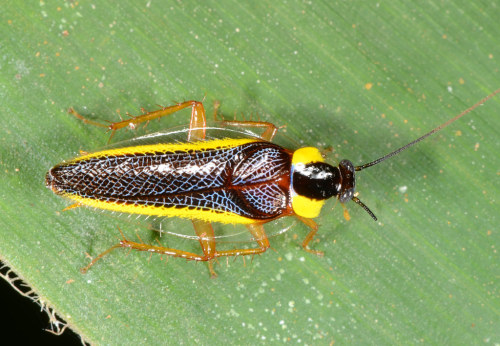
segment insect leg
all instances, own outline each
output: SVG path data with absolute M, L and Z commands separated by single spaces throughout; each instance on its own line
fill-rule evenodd
M 278 129 L 273 123 L 260 121 L 223 121 L 224 124 L 228 124 L 228 125 L 241 127 L 260 128 L 264 129 L 264 131 L 260 136 L 261 138 L 265 140 L 270 141 L 273 139 L 276 134 Z
M 214 231 L 212 226 L 210 222 L 198 220 L 192 220 L 195 231 L 198 236 L 199 241 L 206 259 L 208 261 L 208 265 L 210 273 L 213 278 L 217 276 L 213 268 L 212 260 L 216 255 L 216 245 Z
M 270 246 L 270 244 L 264 229 L 263 224 L 256 223 L 254 224 L 250 224 L 246 225 L 248 229 L 259 246 L 258 248 L 244 249 L 238 249 L 222 251 L 216 251 L 215 254 L 216 257 L 229 256 L 238 256 L 253 255 L 262 253 L 266 251 Z
M 307 252 L 321 256 L 324 254 L 322 251 L 314 250 L 309 248 L 309 244 L 314 237 L 318 230 L 318 226 L 316 222 L 312 219 L 297 216 L 298 219 L 311 229 L 311 230 L 307 235 L 304 240 L 302 244 L 303 247 Z
M 215 255 L 212 251 L 216 251 L 214 246 L 213 250 L 209 249 L 203 256 L 193 253 L 177 249 L 160 246 L 146 244 L 141 242 L 137 242 L 131 241 L 125 238 L 123 234 L 120 229 L 120 233 L 122 234 L 122 238 L 119 242 L 100 254 L 91 261 L 91 263 L 84 267 L 80 271 L 85 274 L 96 262 L 111 252 L 115 249 L 120 248 L 127 248 L 139 251 L 145 251 L 151 253 L 156 253 L 169 256 L 176 257 L 184 258 L 188 260 L 201 261 L 207 261 L 213 259 Z M 203 243 L 200 237 L 200 243 L 202 243 L 203 248 Z
M 189 129 L 188 137 L 188 141 L 200 141 L 205 140 L 206 130 L 206 126 L 207 122 L 204 108 L 202 102 L 192 101 L 188 101 L 192 103 L 192 110 Z
M 185 108 L 191 107 L 192 109 L 190 128 L 194 128 L 196 127 L 201 128 L 206 126 L 206 121 L 204 108 L 201 102 L 190 100 L 154 111 L 137 116 L 133 116 L 129 119 L 126 119 L 121 121 L 108 124 L 104 124 L 90 120 L 79 114 L 73 109 L 71 108 L 67 111 L 79 119 L 85 122 L 96 126 L 108 128 L 111 132 L 110 140 L 116 131 L 125 127 L 135 128 L 138 124 L 160 118 L 174 113 Z

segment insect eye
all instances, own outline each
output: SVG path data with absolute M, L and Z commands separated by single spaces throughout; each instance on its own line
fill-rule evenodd
M 349 201 L 353 198 L 354 194 L 354 188 L 349 188 L 351 189 L 344 190 L 341 195 L 340 194 L 339 200 L 341 203 L 345 203 Z

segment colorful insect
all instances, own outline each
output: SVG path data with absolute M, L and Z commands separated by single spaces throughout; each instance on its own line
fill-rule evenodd
M 243 121 L 224 121 L 208 127 L 203 103 L 195 101 L 188 101 L 108 125 L 92 122 L 70 109 L 70 112 L 85 122 L 110 129 L 112 137 L 116 130 L 137 125 L 191 107 L 191 121 L 188 129 L 139 137 L 111 148 L 91 153 L 84 153 L 79 157 L 61 163 L 50 169 L 46 176 L 46 186 L 56 194 L 72 200 L 74 204 L 64 210 L 84 206 L 130 214 L 148 215 L 158 217 L 178 217 L 192 220 L 196 236 L 201 246 L 202 254 L 132 241 L 125 238 L 92 260 L 82 271 L 86 271 L 106 254 L 119 247 L 183 258 L 196 261 L 208 261 L 211 274 L 215 276 L 211 260 L 221 257 L 254 255 L 264 252 L 271 246 L 263 226 L 268 222 L 287 216 L 294 216 L 311 229 L 301 245 L 305 250 L 319 255 L 323 252 L 310 249 L 309 244 L 319 228 L 313 219 L 318 216 L 326 200 L 335 197 L 343 204 L 351 200 L 358 204 L 376 221 L 375 214 L 355 196 L 355 172 L 373 166 L 405 150 L 452 123 L 499 93 L 499 89 L 460 114 L 408 144 L 372 162 L 355 167 L 350 160 L 342 160 L 337 168 L 325 162 L 318 148 L 306 147 L 293 151 L 272 143 L 278 128 L 269 122 Z M 217 250 L 218 239 L 212 226 L 213 222 L 228 224 L 244 224 L 258 247 L 226 250 Z M 214 130 L 220 132 L 218 137 L 210 137 Z M 261 129 L 261 135 L 250 130 Z

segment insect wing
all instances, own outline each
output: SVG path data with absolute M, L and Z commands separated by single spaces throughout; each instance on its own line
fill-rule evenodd
M 156 231 L 161 235 L 167 234 L 186 239 L 198 240 L 193 228 L 191 220 L 187 220 L 176 218 L 153 216 L 146 216 L 134 214 L 129 214 L 113 212 L 114 216 Z M 185 126 L 179 126 L 168 130 L 154 133 L 119 142 L 105 147 L 99 151 L 103 150 L 132 147 L 159 144 L 173 144 L 186 143 L 190 129 Z M 233 126 L 229 123 L 216 122 L 208 125 L 205 129 L 206 137 L 206 141 L 218 139 L 257 139 L 262 140 L 260 132 L 261 128 L 241 128 L 237 126 Z M 255 241 L 250 234 L 244 225 L 236 225 L 215 223 L 213 227 L 218 242 L 234 243 Z M 266 233 L 268 237 L 286 232 L 294 223 L 292 218 L 280 218 L 266 223 Z M 288 147 L 294 143 L 285 136 L 282 135 L 278 137 L 280 143 L 285 143 Z

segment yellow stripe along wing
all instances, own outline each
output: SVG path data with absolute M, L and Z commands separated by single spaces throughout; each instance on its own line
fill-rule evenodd
M 129 147 L 110 149 L 84 155 L 56 166 L 48 172 L 45 183 L 55 192 L 80 204 L 103 209 L 127 213 L 162 216 L 173 216 L 226 223 L 248 223 L 271 220 L 290 212 L 289 190 L 290 152 L 274 144 L 256 139 L 218 139 L 206 141 L 183 143 L 141 145 Z

